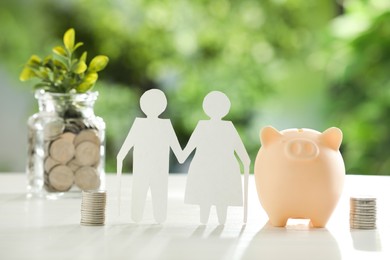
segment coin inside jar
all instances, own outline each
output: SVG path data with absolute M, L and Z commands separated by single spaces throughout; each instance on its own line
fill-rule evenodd
M 53 159 L 62 163 L 63 164 L 65 164 L 73 158 L 75 153 L 75 149 L 73 143 L 65 139 L 60 138 L 51 143 L 50 148 L 50 154 Z
M 75 174 L 75 182 L 78 187 L 83 190 L 90 190 L 97 189 L 100 185 L 100 179 L 98 175 L 98 173 L 96 169 L 92 167 L 83 167 L 79 169 L 78 169 Z
M 44 166 L 45 172 L 50 172 L 55 166 L 60 165 L 60 162 L 57 161 L 52 158 L 53 157 L 48 156 L 45 160 L 44 162 Z
M 76 148 L 75 156 L 77 161 L 83 166 L 90 166 L 95 165 L 99 162 L 100 156 L 100 147 L 96 144 L 92 142 L 88 141 L 83 141 L 85 142 L 80 143 Z
M 100 140 L 96 131 L 91 129 L 87 129 L 89 130 L 84 130 L 79 133 L 75 138 L 74 141 L 74 145 L 77 146 L 81 143 L 87 141 L 94 143 L 97 145 L 100 145 Z
M 74 159 L 72 160 L 71 161 L 67 163 L 67 166 L 72 169 L 72 171 L 76 172 L 81 166 L 79 162 L 78 163 L 76 159 Z
M 56 121 L 49 122 L 44 129 L 44 136 L 45 140 L 50 140 L 57 137 L 61 134 L 65 127 L 65 126 L 62 120 L 54 120 Z
M 70 189 L 74 182 L 74 175 L 72 170 L 68 167 L 64 165 L 58 165 L 51 170 L 49 174 L 49 178 L 50 184 L 55 190 L 60 191 L 66 191 Z
M 73 143 L 76 136 L 74 133 L 70 132 L 66 132 L 64 133 L 59 137 L 62 138 L 72 143 Z

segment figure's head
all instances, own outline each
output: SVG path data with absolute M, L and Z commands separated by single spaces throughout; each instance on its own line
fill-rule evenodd
M 141 109 L 145 114 L 148 117 L 157 117 L 162 113 L 165 111 L 167 104 L 167 100 L 165 95 L 161 90 L 157 89 L 152 89 L 147 91 L 141 96 L 140 101 L 140 105 Z
M 204 112 L 212 119 L 221 119 L 228 114 L 231 104 L 229 98 L 223 93 L 219 91 L 212 91 L 204 98 L 203 105 Z

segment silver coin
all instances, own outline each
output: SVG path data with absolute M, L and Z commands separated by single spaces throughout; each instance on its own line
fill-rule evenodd
M 102 194 L 83 194 L 83 198 L 98 199 L 105 199 L 106 197 L 106 195 Z
M 349 223 L 360 224 L 371 224 L 376 223 L 376 220 L 364 220 L 360 219 L 358 220 L 354 219 L 349 221 L 351 222 Z
M 105 210 L 105 206 L 95 205 L 91 206 L 87 205 L 82 205 L 82 210 L 92 212 L 103 211 Z
M 375 204 L 371 205 L 365 204 L 351 204 L 350 207 L 353 208 L 357 207 L 364 208 L 375 208 L 376 206 Z
M 105 211 L 105 207 L 95 207 L 97 206 L 92 207 L 88 207 L 84 206 L 83 208 L 82 206 L 82 212 L 103 212 Z
M 362 224 L 366 224 L 370 223 L 373 224 L 371 223 L 376 223 L 376 220 L 364 219 L 350 219 L 350 223 Z
M 102 203 L 100 204 L 87 204 L 83 203 L 82 206 L 82 208 L 87 210 L 100 209 L 104 209 L 106 205 Z
M 376 226 L 362 227 L 364 226 L 352 226 L 349 228 L 356 229 L 361 229 L 365 230 L 376 229 Z
M 356 200 L 350 199 L 350 203 L 365 204 L 370 203 L 368 204 L 372 203 L 376 203 L 376 199 L 374 200 L 364 200 L 366 199 Z
M 376 207 L 376 204 L 356 204 L 352 203 L 351 202 L 350 207 Z
M 106 207 L 106 204 L 104 203 L 82 203 L 82 208 L 90 210 L 95 209 L 101 209 Z
M 104 195 L 97 195 L 99 194 L 95 195 L 91 195 L 85 194 L 84 193 L 83 198 L 88 199 L 106 199 L 106 196 Z
M 350 215 L 350 219 L 358 220 L 362 219 L 363 220 L 376 220 L 376 216 L 368 216 L 354 215 Z
M 87 216 L 83 216 L 81 219 L 81 221 L 86 222 L 93 223 L 100 222 L 98 223 L 103 223 L 105 221 L 105 217 L 97 217 Z
M 63 121 L 59 119 L 57 120 L 47 123 L 45 128 L 44 129 L 44 139 L 47 140 L 52 140 L 58 137 L 64 131 L 65 127 L 65 125 Z
M 106 195 L 106 191 L 102 190 L 86 190 L 82 192 L 81 215 L 81 225 L 104 225 L 105 219 Z
M 351 211 L 356 211 L 367 212 L 371 212 L 369 211 L 373 212 L 376 212 L 376 208 L 369 208 L 355 207 L 356 208 L 352 208 Z
M 95 196 L 101 195 L 106 196 L 107 193 L 106 190 L 94 189 L 96 190 L 85 190 L 81 193 L 88 195 L 92 195 L 94 196 L 97 195 Z
M 360 197 L 356 197 L 352 196 L 351 195 L 350 200 L 361 201 L 369 201 L 376 200 L 376 197 L 368 196 Z
M 89 225 L 93 226 L 96 225 L 94 226 L 99 225 L 104 225 L 104 221 L 91 221 L 87 220 L 87 221 L 82 220 L 79 222 L 83 225 Z
M 105 214 L 103 213 L 98 213 L 100 214 L 94 213 L 90 213 L 82 212 L 81 216 L 83 217 L 81 218 L 96 219 L 101 219 L 105 218 Z M 358 224 L 360 223 L 355 223 Z
M 97 219 L 103 219 L 105 218 L 105 214 L 99 214 L 101 215 L 96 214 L 88 213 L 90 214 L 84 213 L 81 214 L 83 220 L 84 219 L 92 220 Z
M 376 227 L 376 223 L 365 224 L 363 223 L 364 224 L 358 223 L 350 223 L 350 227 L 357 228 L 374 228 Z
M 82 197 L 87 200 L 87 199 L 90 200 L 94 200 L 98 201 L 100 200 L 104 200 L 107 198 L 104 196 L 95 196 L 83 195 Z
M 81 214 L 81 218 L 85 220 L 104 220 L 105 218 L 105 214 L 98 215 L 94 214 L 88 214 L 84 213 L 86 214 Z M 355 223 L 358 224 L 360 223 Z
M 105 213 L 104 212 L 100 213 L 99 213 L 83 212 L 81 213 L 82 217 L 87 217 L 91 219 L 98 218 L 100 219 L 105 217 Z
M 363 215 L 376 215 L 376 211 L 371 211 L 363 210 L 359 211 L 361 210 L 358 211 L 352 210 L 351 209 L 350 214 Z
M 83 200 L 86 202 L 90 202 L 88 201 L 93 202 L 100 202 L 98 203 L 102 202 L 105 202 L 106 200 L 106 198 L 105 197 L 97 198 L 99 197 L 94 198 L 90 197 L 83 197 Z
M 92 196 L 87 196 L 83 195 L 82 198 L 86 200 L 97 201 L 101 201 L 106 200 L 106 197 L 102 196 L 94 196 L 96 197 Z
M 82 203 L 86 204 L 84 205 L 93 204 L 106 204 L 106 199 L 102 198 L 104 199 L 99 199 L 87 198 L 83 198 L 82 201 Z
M 95 211 L 82 211 L 81 214 L 85 215 L 94 216 L 98 216 L 100 217 L 105 215 L 105 211 L 99 211 L 101 212 Z
M 102 202 L 102 203 L 93 202 L 95 203 L 82 202 L 82 207 L 85 208 L 97 208 L 102 207 L 100 208 L 105 208 L 106 204 L 107 203 Z

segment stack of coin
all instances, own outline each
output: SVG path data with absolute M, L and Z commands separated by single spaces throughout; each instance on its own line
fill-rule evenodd
M 353 229 L 376 229 L 376 198 L 370 197 L 350 197 L 350 227 Z
M 90 226 L 97 226 L 104 225 L 105 219 L 106 195 L 106 191 L 96 190 L 90 190 L 88 191 L 83 191 L 82 193 L 81 216 L 81 220 L 80 224 Z
M 61 192 L 70 190 L 74 184 L 82 190 L 88 190 L 97 189 L 100 185 L 100 179 L 98 169 L 100 162 L 100 148 L 102 144 L 97 130 L 93 128 L 82 120 L 72 119 L 68 119 L 65 123 L 56 121 L 47 127 L 44 138 L 46 143 L 44 152 L 45 156 L 44 163 L 45 188 L 49 191 L 57 191 Z

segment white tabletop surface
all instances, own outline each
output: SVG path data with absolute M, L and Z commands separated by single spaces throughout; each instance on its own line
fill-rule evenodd
M 123 175 L 122 183 L 121 215 L 118 217 L 117 180 L 115 175 L 108 175 L 106 180 L 108 197 L 105 226 L 98 227 L 80 226 L 81 197 L 55 200 L 27 199 L 25 192 L 26 175 L 0 173 L 0 259 L 301 259 L 390 259 L 390 177 L 370 176 L 347 176 L 343 195 L 326 228 L 322 229 L 309 229 L 306 220 L 290 220 L 286 228 L 275 228 L 267 225 L 267 217 L 258 200 L 252 175 L 249 184 L 249 205 L 248 222 L 244 226 L 242 222 L 242 207 L 229 208 L 227 221 L 224 226 L 218 225 L 215 209 L 212 209 L 208 225 L 201 225 L 199 221 L 199 207 L 183 204 L 186 175 L 169 175 L 168 219 L 163 225 L 155 224 L 152 217 L 150 196 L 148 198 L 143 221 L 139 224 L 132 223 L 130 216 L 130 197 L 131 175 Z M 377 229 L 368 231 L 360 230 L 349 230 L 349 196 L 358 194 L 377 196 Z

